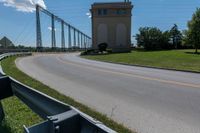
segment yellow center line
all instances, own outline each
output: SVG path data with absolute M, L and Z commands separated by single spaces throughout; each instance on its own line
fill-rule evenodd
M 195 88 L 200 88 L 200 85 L 198 84 L 193 84 L 181 82 L 176 81 L 166 80 L 156 78 L 144 76 L 136 74 L 133 74 L 132 72 L 132 74 L 121 72 L 107 70 L 99 68 L 92 67 L 88 65 L 87 66 L 72 62 L 68 61 L 67 62 L 62 59 L 63 58 L 57 57 L 57 59 L 63 63 L 68 64 L 74 65 L 82 68 L 90 69 L 103 72 L 115 74 L 120 75 L 132 77 L 134 77 L 147 80 L 156 81 L 158 82 L 171 84 L 176 85 Z

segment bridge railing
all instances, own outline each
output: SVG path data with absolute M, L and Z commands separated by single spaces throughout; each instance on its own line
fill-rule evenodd
M 66 104 L 51 97 L 32 88 L 23 84 L 16 80 L 11 77 L 5 76 L 5 74 L 0 72 L 0 100 L 10 97 L 15 95 L 16 96 L 27 105 L 42 118 L 44 119 L 44 122 L 38 124 L 33 126 L 29 127 L 24 126 L 24 132 L 27 133 L 82 133 L 114 133 L 116 132 L 102 124 L 101 122 L 95 120 L 91 117 L 80 111 L 72 106 Z M 0 55 L 0 61 L 7 57 L 15 55 L 29 55 L 32 53 L 5 53 L 7 54 Z M 4 115 L 3 108 L 0 101 L 0 124 L 4 118 Z

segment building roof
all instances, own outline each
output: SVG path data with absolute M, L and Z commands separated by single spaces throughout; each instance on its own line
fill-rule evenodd
M 96 3 L 92 4 L 92 9 L 94 9 L 97 8 L 95 9 L 102 8 L 133 8 L 133 6 L 131 2 L 94 2 Z
M 14 46 L 14 45 L 11 40 L 6 37 L 3 37 L 0 41 L 1 46 L 6 47 Z

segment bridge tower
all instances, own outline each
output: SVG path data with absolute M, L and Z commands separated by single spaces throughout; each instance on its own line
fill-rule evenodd
M 39 7 L 40 9 L 39 5 L 36 5 L 36 47 L 38 51 L 39 49 L 39 52 L 42 48 L 42 39 L 41 32 L 40 17 L 40 11 Z

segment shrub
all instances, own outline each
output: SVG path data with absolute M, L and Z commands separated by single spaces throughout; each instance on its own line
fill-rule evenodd
M 107 53 L 112 53 L 112 49 L 107 49 L 107 51 L 106 49 Z
M 100 43 L 98 46 L 99 51 L 102 53 L 104 50 L 105 52 L 108 46 L 108 44 L 106 43 Z
M 81 52 L 81 55 L 87 55 L 95 53 L 95 50 L 93 49 L 89 49 L 89 50 Z

